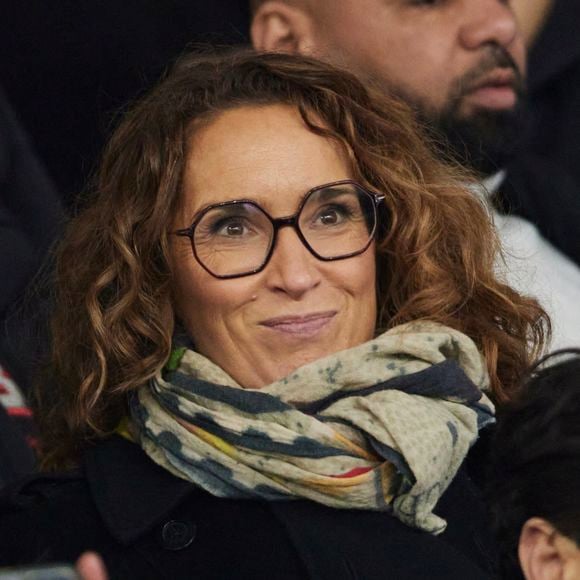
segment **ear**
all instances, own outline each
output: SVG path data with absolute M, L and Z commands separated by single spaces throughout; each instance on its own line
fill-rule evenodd
M 256 50 L 270 52 L 281 52 L 305 54 L 311 54 L 314 40 L 313 29 L 313 21 L 311 15 L 299 6 L 287 3 L 283 0 L 268 0 L 259 6 L 253 18 L 250 31 L 253 46 Z
M 526 580 L 561 580 L 564 576 L 564 562 L 556 541 L 560 534 L 550 523 L 543 519 L 535 517 L 525 522 L 520 535 L 518 550 L 519 560 Z

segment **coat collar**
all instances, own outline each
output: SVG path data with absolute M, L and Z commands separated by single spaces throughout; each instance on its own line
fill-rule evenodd
M 84 469 L 92 496 L 99 512 L 109 532 L 120 542 L 124 544 L 131 543 L 158 523 L 173 510 L 187 495 L 201 491 L 190 483 L 177 478 L 153 462 L 137 445 L 116 435 L 86 450 L 83 460 Z

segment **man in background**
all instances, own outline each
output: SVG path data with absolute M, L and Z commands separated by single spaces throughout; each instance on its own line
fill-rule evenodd
M 502 0 L 253 0 L 252 41 L 258 50 L 293 52 L 315 56 L 347 68 L 383 90 L 396 93 L 411 105 L 425 123 L 446 138 L 446 145 L 456 159 L 477 173 L 484 185 L 477 193 L 495 205 L 494 219 L 505 249 L 505 264 L 498 264 L 507 282 L 521 292 L 538 298 L 554 320 L 554 347 L 569 346 L 580 343 L 580 270 L 572 260 L 546 239 L 557 223 L 544 223 L 542 234 L 527 219 L 503 214 L 496 210 L 509 210 L 510 200 L 502 199 L 501 192 L 506 189 L 506 169 L 527 126 L 525 90 L 525 47 L 509 4 Z M 564 216 L 571 208 L 562 208 L 557 210 Z M 558 192 L 555 187 L 550 193 L 554 201 Z

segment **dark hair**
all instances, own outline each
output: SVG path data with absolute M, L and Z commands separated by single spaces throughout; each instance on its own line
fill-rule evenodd
M 308 130 L 342 144 L 352 166 L 353 178 L 370 189 L 384 193 L 390 221 L 384 222 L 377 239 L 378 330 L 416 319 L 431 319 L 453 327 L 472 337 L 485 357 L 495 400 L 505 400 L 543 340 L 547 317 L 534 299 L 522 297 L 494 276 L 497 242 L 485 208 L 466 188 L 467 175 L 437 159 L 406 105 L 391 97 L 370 91 L 353 75 L 308 57 L 237 51 L 214 54 L 191 54 L 181 59 L 164 79 L 126 114 L 106 148 L 91 203 L 70 225 L 57 254 L 57 306 L 53 321 L 52 373 L 59 390 L 42 391 L 38 414 L 45 434 L 44 466 L 56 466 L 76 456 L 86 441 L 112 432 L 125 412 L 126 393 L 143 384 L 160 370 L 170 354 L 172 331 L 171 273 L 168 229 L 180 204 L 182 172 L 196 129 L 225 110 L 245 106 L 287 104 L 298 109 Z M 45 398 L 54 392 L 57 398 L 53 404 Z
M 517 398 L 501 410 L 493 445 L 491 477 L 489 495 L 492 507 L 495 528 L 501 552 L 500 558 L 502 577 L 512 579 L 523 578 L 518 559 L 518 544 L 522 526 L 530 517 L 539 517 L 548 521 L 561 533 L 573 539 L 580 545 L 580 349 L 556 352 L 542 360 Z M 545 367 L 564 355 L 573 358 Z

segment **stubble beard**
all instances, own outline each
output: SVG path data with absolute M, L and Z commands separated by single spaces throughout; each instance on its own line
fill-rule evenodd
M 409 94 L 398 94 L 414 108 L 419 118 L 434 134 L 434 143 L 441 153 L 453 159 L 481 176 L 490 175 L 505 167 L 518 151 L 526 137 L 529 125 L 529 114 L 523 75 L 509 54 L 501 47 L 492 46 L 479 65 L 454 82 L 450 89 L 445 107 L 441 110 L 435 111 L 425 103 Z M 468 115 L 462 114 L 461 109 L 465 95 L 474 84 L 488 73 L 496 68 L 510 68 L 516 77 L 513 86 L 517 98 L 515 106 L 508 110 L 497 110 L 477 108 Z

